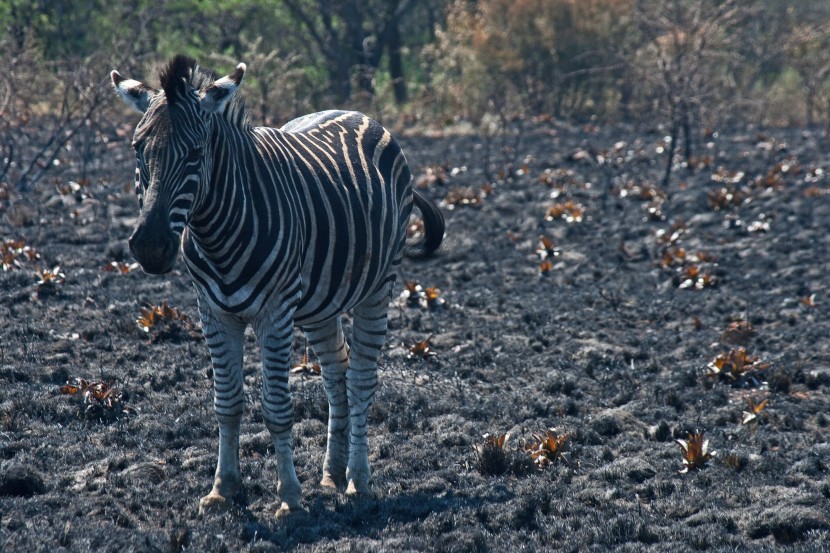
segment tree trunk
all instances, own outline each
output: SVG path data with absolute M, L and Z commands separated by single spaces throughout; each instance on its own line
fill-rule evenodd
M 674 156 L 676 149 L 676 145 L 678 137 L 679 131 L 678 119 L 676 113 L 672 113 L 672 122 L 670 134 L 670 141 L 666 166 L 662 183 L 662 188 L 668 190 L 670 182 Z
M 690 108 L 685 103 L 682 107 L 682 127 L 684 139 L 684 157 L 687 164 L 692 157 L 694 148 L 692 134 L 692 130 L 691 117 L 689 112 Z
M 395 100 L 398 105 L 404 104 L 407 100 L 407 91 L 403 68 L 401 52 L 401 40 L 398 21 L 390 21 L 387 36 L 387 47 L 389 55 L 389 71 L 392 82 Z

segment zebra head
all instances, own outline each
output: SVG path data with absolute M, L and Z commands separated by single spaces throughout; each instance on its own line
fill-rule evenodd
M 240 63 L 232 74 L 217 80 L 213 74 L 199 67 L 191 58 L 177 56 L 160 72 L 161 90 L 155 89 L 135 80 L 125 78 L 113 70 L 110 77 L 116 90 L 125 102 L 143 114 L 134 134 L 133 143 L 137 159 L 135 189 L 139 200 L 140 212 L 136 227 L 129 240 L 130 249 L 145 271 L 154 274 L 167 273 L 173 268 L 184 228 L 189 224 L 192 214 L 204 197 L 212 167 L 211 138 L 216 115 L 225 109 L 242 80 L 246 67 Z

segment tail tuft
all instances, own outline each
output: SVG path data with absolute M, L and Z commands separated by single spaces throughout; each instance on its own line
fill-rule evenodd
M 445 223 L 443 215 L 434 202 L 427 198 L 417 191 L 413 190 L 415 206 L 420 210 L 424 226 L 425 237 L 418 243 L 413 245 L 407 245 L 404 252 L 407 257 L 416 258 L 426 258 L 432 256 L 440 246 L 443 240 L 445 231 Z

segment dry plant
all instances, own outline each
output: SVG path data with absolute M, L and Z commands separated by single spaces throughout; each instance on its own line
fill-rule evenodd
M 809 309 L 816 309 L 818 305 L 816 301 L 816 294 L 810 294 L 810 295 L 799 298 L 799 303 L 802 308 Z
M 746 38 L 740 27 L 753 11 L 736 0 L 716 2 L 709 0 L 692 0 L 688 2 L 637 0 L 635 12 L 636 23 L 649 44 L 632 57 L 632 71 L 640 76 L 639 85 L 651 91 L 665 114 L 668 131 L 666 139 L 668 149 L 662 187 L 668 188 L 681 134 L 684 142 L 684 157 L 687 167 L 694 154 L 694 145 L 710 105 L 720 105 L 721 97 L 734 87 L 734 75 L 741 69 L 738 44 Z
M 817 14 L 809 14 L 815 17 L 799 17 L 794 25 L 790 28 L 783 45 L 789 61 L 789 67 L 799 74 L 804 95 L 804 120 L 807 127 L 812 127 L 819 119 L 826 126 L 830 121 L 830 61 L 825 54 L 830 46 L 830 37 L 825 18 Z
M 747 199 L 747 193 L 733 186 L 731 187 L 722 187 L 712 191 L 707 192 L 707 200 L 711 209 L 716 211 L 740 207 Z
M 573 200 L 567 200 L 567 201 L 555 204 L 548 208 L 544 219 L 548 221 L 558 220 L 562 220 L 569 223 L 577 223 L 582 222 L 585 210 L 583 205 Z
M 509 466 L 506 447 L 509 439 L 509 434 L 492 435 L 488 433 L 483 435 L 483 442 L 472 446 L 476 456 L 477 468 L 482 474 L 486 475 L 497 476 L 503 474 L 507 471 Z
M 681 239 L 689 232 L 683 221 L 675 221 L 668 230 L 662 229 L 657 231 L 658 255 L 657 265 L 672 273 L 674 283 L 679 289 L 700 290 L 716 286 L 718 282 L 717 277 L 711 273 L 710 267 L 715 265 L 716 258 L 708 252 L 701 250 L 691 253 L 680 245 Z
M 748 410 L 742 412 L 741 424 L 746 425 L 752 422 L 759 422 L 759 417 L 769 401 L 765 399 L 756 405 L 751 397 L 747 399 Z
M 731 322 L 721 335 L 719 340 L 721 344 L 726 344 L 746 347 L 757 334 L 753 326 L 747 320 L 739 320 Z
M 414 178 L 414 187 L 421 189 L 426 189 L 436 185 L 442 186 L 448 183 L 449 164 L 445 163 L 443 164 L 436 164 L 428 166 L 425 168 L 423 173 Z
M 555 429 L 552 428 L 547 430 L 544 434 L 533 434 L 533 440 L 524 446 L 524 450 L 540 468 L 548 466 L 558 461 L 569 463 L 568 452 L 568 442 L 570 435 L 566 433 L 562 434 L 557 433 Z
M 425 230 L 423 218 L 412 215 L 410 218 L 406 231 L 406 237 L 407 241 L 417 242 L 425 236 Z
M 0 270 L 5 272 L 22 268 L 24 263 L 31 263 L 40 259 L 40 254 L 33 248 L 25 244 L 23 239 L 13 240 L 15 239 L 4 239 L 0 245 Z
M 640 184 L 633 181 L 629 181 L 623 186 L 615 188 L 615 192 L 619 198 L 631 198 L 646 201 L 664 200 L 668 199 L 668 195 L 665 190 L 651 183 L 644 183 Z
M 439 309 L 445 305 L 445 300 L 441 297 L 442 291 L 436 287 L 424 287 L 415 281 L 410 281 L 406 280 L 404 284 L 404 289 L 401 294 L 401 298 L 405 301 L 408 307 L 418 307 L 427 310 L 435 310 Z
M 422 341 L 417 341 L 408 347 L 408 352 L 407 359 L 424 360 L 428 360 L 436 357 L 438 355 L 431 349 L 430 342 L 434 335 L 431 335 Z
M 197 328 L 186 314 L 168 305 L 166 299 L 161 305 L 142 307 L 140 311 L 140 316 L 136 321 L 137 325 L 143 332 L 152 335 L 152 341 L 157 341 L 165 339 L 180 339 L 184 337 L 191 339 L 199 339 L 199 333 Z
M 70 380 L 59 389 L 61 394 L 80 397 L 84 418 L 91 417 L 101 418 L 105 415 L 110 416 L 132 411 L 124 405 L 125 394 L 115 386 L 114 382 L 96 381 L 89 381 L 77 377 Z
M 17 190 L 28 190 L 50 172 L 59 172 L 73 165 L 81 178 L 85 177 L 89 165 L 106 155 L 106 144 L 103 137 L 109 130 L 106 120 L 106 107 L 112 100 L 111 88 L 101 71 L 101 65 L 110 65 L 106 54 L 85 59 L 62 59 L 55 61 L 41 60 L 32 50 L 24 49 L 19 56 L 10 57 L 1 82 L 5 94 L 0 112 L 0 150 L 4 155 L 0 156 L 0 181 L 7 180 L 16 184 Z
M 113 261 L 109 263 L 100 267 L 100 272 L 112 272 L 118 274 L 124 275 L 128 274 L 133 271 L 138 269 L 141 266 L 137 263 L 128 263 L 116 261 Z
M 539 236 L 539 242 L 535 252 L 539 257 L 542 262 L 559 256 L 561 252 L 555 245 L 552 239 L 543 234 Z
M 539 177 L 539 182 L 553 190 L 552 195 L 557 195 L 569 188 L 583 188 L 586 182 L 571 169 L 563 168 L 548 168 L 543 171 Z
M 321 366 L 316 362 L 311 360 L 309 350 L 307 347 L 305 352 L 300 359 L 300 361 L 290 369 L 290 374 L 304 377 L 309 376 L 322 376 L 322 371 Z
M 700 290 L 715 286 L 717 282 L 717 278 L 708 270 L 698 265 L 689 265 L 684 268 L 679 276 L 679 281 L 678 288 L 683 289 L 689 289 Z
M 494 190 L 493 186 L 489 184 L 485 184 L 478 188 L 470 187 L 457 187 L 450 190 L 441 202 L 442 206 L 450 210 L 454 210 L 456 206 L 472 207 L 481 207 L 483 202 Z
M 637 38 L 632 26 L 630 1 L 608 0 L 577 2 L 566 0 L 483 0 L 476 2 L 456 0 L 448 3 L 446 23 L 435 29 L 436 41 L 424 50 L 424 59 L 431 71 L 431 108 L 451 118 L 456 117 L 483 123 L 487 115 L 497 114 L 504 122 L 504 115 L 524 113 L 551 114 L 557 118 L 567 114 L 586 114 L 609 109 L 610 99 L 618 97 L 623 66 L 619 52 Z
M 755 375 L 768 368 L 769 364 L 763 362 L 759 356 L 751 356 L 745 347 L 737 347 L 726 352 L 719 354 L 714 360 L 710 362 L 707 368 L 707 376 L 729 381 L 733 383 L 742 382 L 748 379 L 756 381 Z
M 680 445 L 684 467 L 678 472 L 685 473 L 697 470 L 704 467 L 708 461 L 717 455 L 717 451 L 709 451 L 709 440 L 704 438 L 704 432 L 698 432 L 694 433 L 688 433 L 688 440 L 677 439 L 676 442 Z
M 40 294 L 56 291 L 54 290 L 65 282 L 65 274 L 61 271 L 59 266 L 56 266 L 51 269 L 38 267 L 36 271 L 36 275 L 38 279 L 36 283 L 37 291 Z
M 666 248 L 678 245 L 679 241 L 688 233 L 688 228 L 683 220 L 678 219 L 673 221 L 669 229 L 660 229 L 656 231 L 656 236 L 659 247 Z

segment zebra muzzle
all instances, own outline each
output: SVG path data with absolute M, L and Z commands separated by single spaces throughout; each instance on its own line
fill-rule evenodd
M 131 252 L 146 273 L 153 274 L 163 274 L 171 271 L 175 263 L 179 244 L 179 237 L 169 229 L 169 225 L 152 225 L 148 219 L 138 225 L 128 241 Z

